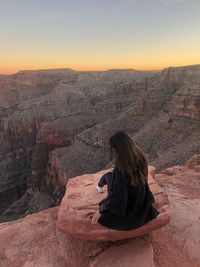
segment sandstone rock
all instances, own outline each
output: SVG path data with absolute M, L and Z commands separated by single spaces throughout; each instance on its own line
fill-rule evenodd
M 87 174 L 70 179 L 66 187 L 66 193 L 62 200 L 59 210 L 58 222 L 57 225 L 60 229 L 81 239 L 90 240 L 117 240 L 135 237 L 148 233 L 169 223 L 170 215 L 168 200 L 162 189 L 155 181 L 152 176 L 155 172 L 155 168 L 150 166 L 149 169 L 149 174 L 148 181 L 151 189 L 155 197 L 155 206 L 159 209 L 160 213 L 156 219 L 152 220 L 142 227 L 129 231 L 120 231 L 109 229 L 98 224 L 91 224 L 90 216 L 98 209 L 98 202 L 106 196 L 106 192 L 102 194 L 97 193 L 96 188 L 96 184 L 102 175 L 112 169 L 104 170 L 94 174 Z
M 184 167 L 187 169 L 187 168 L 192 169 L 199 165 L 200 165 L 200 154 L 196 154 L 194 155 L 189 159 Z
M 200 172 L 200 165 L 199 165 L 195 167 L 195 170 L 198 172 Z
M 77 240 L 72 237 L 67 235 L 55 227 L 55 223 L 57 219 L 57 208 L 53 208 L 35 214 L 26 216 L 25 218 L 10 222 L 0 224 L 0 238 L 1 242 L 0 249 L 0 267 L 69 267 L 88 267 L 97 258 L 97 260 L 94 266 L 105 266 L 101 264 L 101 253 L 112 246 L 113 244 L 109 242 L 94 242 Z M 108 250 L 105 256 L 113 260 L 113 253 L 116 253 L 116 249 L 120 249 L 122 253 L 118 257 L 118 261 L 129 263 L 128 267 L 132 265 L 131 261 L 134 257 L 138 262 L 140 256 L 143 257 L 136 267 L 143 267 L 147 259 L 149 263 L 152 263 L 152 248 L 148 241 L 138 239 L 134 242 L 124 242 L 124 244 L 115 244 L 118 248 L 114 246 L 113 250 Z M 149 267 L 153 265 L 145 265 Z
M 160 172 L 162 174 L 169 175 L 169 176 L 177 174 L 175 173 L 178 172 L 184 169 L 184 166 L 172 166 L 174 167 L 170 167 L 165 169 Z
M 154 257 L 156 266 L 163 267 L 173 266 L 190 267 L 195 267 L 200 266 L 200 256 L 199 252 L 200 244 L 200 204 L 200 173 L 196 171 L 195 167 L 188 169 L 183 168 L 181 171 L 177 171 L 175 175 L 169 176 L 165 174 L 156 174 L 155 178 L 162 186 L 169 198 L 171 214 L 171 218 L 170 223 L 163 228 L 157 230 L 152 234 L 154 238 L 153 238 L 152 242 L 154 249 Z
M 200 243 L 199 220 L 200 208 L 199 204 L 200 194 L 200 174 L 195 168 L 185 169 L 180 166 L 180 170 L 176 169 L 176 174 L 169 176 L 165 174 L 156 174 L 155 179 L 162 187 L 169 197 L 171 218 L 170 223 L 165 226 L 154 231 L 149 235 L 121 241 L 109 242 L 83 241 L 65 233 L 57 228 L 58 221 L 58 208 L 53 208 L 31 215 L 26 216 L 25 218 L 10 222 L 0 223 L 0 267 L 64 267 L 68 266 L 73 267 L 100 267 L 104 266 L 129 267 L 148 267 L 152 266 L 161 267 L 195 267 L 200 266 L 200 258 L 199 251 Z M 84 176 L 81 176 L 83 180 L 88 179 L 88 173 Z M 150 175 L 149 179 L 150 187 L 153 180 Z M 88 192 L 92 192 L 87 182 L 88 188 Z M 148 171 L 152 174 L 156 169 Z M 157 201 L 161 197 L 155 195 Z M 102 174 L 108 170 L 102 170 Z M 74 183 L 74 191 L 76 187 L 76 183 Z M 81 203 L 83 208 L 85 203 Z M 152 254 L 152 246 L 153 248 L 153 257 Z M 76 193 L 72 197 L 76 197 Z M 75 177 L 74 182 L 77 182 Z
M 137 238 L 120 246 L 115 245 L 105 251 L 95 258 L 95 259 L 90 265 L 90 267 L 108 267 L 112 266 L 119 267 L 154 267 L 153 258 L 153 253 L 152 248 L 149 242 L 145 241 L 140 238 Z
M 175 168 L 173 167 L 169 168 L 168 168 L 162 171 L 161 173 L 163 174 L 170 175 L 174 175 L 175 173 Z

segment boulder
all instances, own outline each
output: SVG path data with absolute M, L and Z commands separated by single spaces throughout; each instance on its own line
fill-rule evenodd
M 39 212 L 11 222 L 0 223 L 0 267 L 64 267 L 68 266 L 73 267 L 88 267 L 91 260 L 108 248 L 110 246 L 105 242 L 93 242 L 77 240 L 74 238 L 65 234 L 54 226 L 57 219 L 57 215 L 58 207 Z
M 173 175 L 175 174 L 175 168 L 173 167 L 169 167 L 171 168 L 168 168 L 162 171 L 161 173 L 163 174 L 170 175 L 168 176 Z
M 98 204 L 102 199 L 106 197 L 107 192 L 102 193 L 98 193 L 96 189 L 96 185 L 102 175 L 113 169 L 112 168 L 100 171 L 100 172 L 82 175 L 69 180 L 66 186 L 66 192 L 62 200 L 58 215 L 57 227 L 67 233 L 75 236 L 78 238 L 85 240 L 91 240 L 100 241 L 109 240 L 111 241 L 132 238 L 148 233 L 169 223 L 170 217 L 170 212 L 168 198 L 161 188 L 154 179 L 155 173 L 155 169 L 153 166 L 149 166 L 149 170 L 148 181 L 150 188 L 154 195 L 155 199 L 155 207 L 159 210 L 160 214 L 154 219 L 143 226 L 133 230 L 127 231 L 120 231 L 107 228 L 99 224 L 91 224 L 91 217 L 98 208 Z
M 199 251 L 200 245 L 200 193 L 200 174 L 196 169 L 195 164 L 194 167 L 187 168 L 177 171 L 175 175 L 171 176 L 164 174 L 156 174 L 155 178 L 166 192 L 169 198 L 171 215 L 170 223 L 165 227 L 158 229 L 152 233 L 151 237 L 153 237 L 152 242 L 154 253 L 154 258 L 156 266 L 161 267 L 175 266 L 188 267 L 195 267 L 200 266 L 200 255 Z
M 122 262 L 126 263 L 123 267 L 128 267 L 132 266 L 132 260 L 138 263 L 137 267 L 149 267 L 152 265 L 144 265 L 145 262 L 152 263 L 153 259 L 152 247 L 149 240 L 139 238 L 135 241 L 129 240 L 124 241 L 111 242 L 96 242 L 80 240 L 66 234 L 55 227 L 55 223 L 57 218 L 58 207 L 39 212 L 11 222 L 0 223 L 0 267 L 72 267 L 107 266 L 104 257 L 106 257 L 108 261 L 113 261 L 117 252 L 116 266 Z M 104 255 L 101 257 L 101 252 Z M 119 249 L 121 252 L 119 255 Z
M 115 245 L 109 248 L 99 255 L 97 256 L 93 262 L 91 262 L 90 267 L 103 267 L 101 266 L 108 267 L 112 266 L 119 267 L 139 267 L 137 266 L 144 267 L 154 267 L 153 256 L 153 252 L 152 247 L 149 241 L 144 240 L 140 238 L 138 238 L 131 240 L 131 241 L 121 245 Z

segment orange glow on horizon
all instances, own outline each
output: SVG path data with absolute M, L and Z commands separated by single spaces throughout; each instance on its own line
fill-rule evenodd
M 13 68 L 11 67 L 0 68 L 0 74 L 14 74 L 22 70 L 33 70 L 54 69 L 58 69 L 69 68 L 76 71 L 105 71 L 111 69 L 132 69 L 144 71 L 159 70 L 170 67 L 175 67 L 193 65 L 200 64 L 200 60 L 198 61 L 191 61 L 169 64 L 160 64 L 144 65 L 123 65 L 125 64 L 119 65 L 111 65 L 107 64 L 103 66 L 81 66 L 67 65 L 46 65 L 30 66 L 21 66 Z
M 27 46 L 21 47 L 15 47 L 8 53 L 2 54 L 0 64 L 0 73 L 5 74 L 10 74 L 15 73 L 21 70 L 55 69 L 62 68 L 69 68 L 78 71 L 98 71 L 112 69 L 126 69 L 149 70 L 160 70 L 169 67 L 192 65 L 200 64 L 200 52 L 198 42 L 192 43 L 188 40 L 184 42 L 185 46 L 180 47 L 179 42 L 173 42 L 169 45 L 161 42 L 155 46 L 153 42 L 148 44 L 148 48 L 145 43 L 132 47 L 128 43 L 123 46 L 125 47 L 118 47 L 118 45 L 113 43 L 99 49 L 99 46 L 79 48 L 75 45 L 66 49 L 64 45 L 55 53 L 51 46 L 44 47 L 44 43 L 39 46 L 31 49 Z

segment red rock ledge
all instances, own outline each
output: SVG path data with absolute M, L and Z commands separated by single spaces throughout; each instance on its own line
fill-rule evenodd
M 154 179 L 155 173 L 155 167 L 149 165 L 149 171 L 148 180 L 150 188 L 154 195 L 155 199 L 155 206 L 159 211 L 160 213 L 158 217 L 149 222 L 145 225 L 136 229 L 128 231 L 120 231 L 106 228 L 98 224 L 92 225 L 90 217 L 98 208 L 98 204 L 100 200 L 106 197 L 107 192 L 103 193 L 98 193 L 96 189 L 96 184 L 102 175 L 113 169 L 111 168 L 92 174 L 86 174 L 69 179 L 66 188 L 66 192 L 62 200 L 58 215 L 57 227 L 68 234 L 71 234 L 83 240 L 104 241 L 108 240 L 112 241 L 136 237 L 153 231 L 169 223 L 170 219 L 170 213 L 168 197 Z

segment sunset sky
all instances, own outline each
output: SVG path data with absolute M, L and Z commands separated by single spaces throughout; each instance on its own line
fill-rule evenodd
M 159 69 L 170 66 L 200 64 L 200 0 L 0 0 L 0 73 L 14 73 L 20 70 L 27 69 L 70 68 L 77 70 L 102 70 L 114 68 Z

